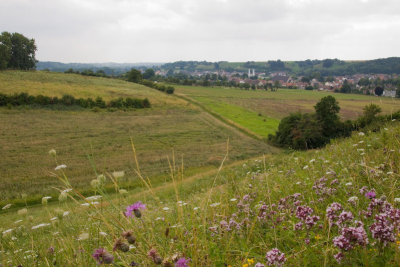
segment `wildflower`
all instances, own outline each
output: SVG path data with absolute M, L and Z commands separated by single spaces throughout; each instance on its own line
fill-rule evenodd
M 312 208 L 311 208 L 307 206 L 298 206 L 296 209 L 296 217 L 300 219 L 305 220 L 307 216 L 311 215 L 313 211 Z
M 65 211 L 63 214 L 63 218 L 64 217 L 68 216 L 70 212 L 69 211 Z
M 119 192 L 121 195 L 124 195 L 128 193 L 129 192 L 125 189 L 120 189 Z
M 66 192 L 62 191 L 59 196 L 58 199 L 61 203 L 62 202 L 66 200 L 67 200 L 68 196 L 68 194 Z
M 50 154 L 48 155 L 55 156 L 56 156 L 56 150 L 55 149 L 51 149 L 48 153 Z
M 269 266 L 270 266 L 274 265 L 280 267 L 284 265 L 282 264 L 286 261 L 285 254 L 280 251 L 279 249 L 275 248 L 266 253 L 266 258 L 268 265 Z
M 103 197 L 100 195 L 95 195 L 93 196 L 87 197 L 86 200 L 89 201 L 97 200 Z
M 400 203 L 400 198 L 394 198 L 394 202 L 399 203 Z
M 183 258 L 180 258 L 176 261 L 175 266 L 176 267 L 189 267 L 189 265 L 188 265 L 190 261 L 189 257 L 188 259 L 181 257 Z
M 164 211 L 168 211 L 170 209 L 168 207 L 164 207 L 163 209 Z
M 81 241 L 89 239 L 89 233 L 81 233 L 77 239 L 77 240 Z
M 342 225 L 344 222 L 353 220 L 354 218 L 353 214 L 350 212 L 342 211 L 340 215 L 339 214 L 338 223 L 340 225 Z
M 220 205 L 222 203 L 216 202 L 218 203 L 214 203 L 210 204 L 210 207 L 215 207 Z
M 247 259 L 247 262 L 250 264 L 254 264 L 254 259 Z
M 375 198 L 376 196 L 376 195 L 375 191 L 371 190 L 371 191 L 365 193 L 365 197 L 371 199 Z
M 194 207 L 193 210 L 198 210 L 200 208 L 198 207 Z
M 102 174 L 101 174 L 97 176 L 97 180 L 98 180 L 100 184 L 104 184 L 106 181 L 106 177 Z
M 103 233 L 102 231 L 98 233 L 102 236 L 107 236 L 108 234 L 104 232 Z
M 364 136 L 366 134 L 362 132 L 359 132 L 358 135 L 360 136 Z
M 95 179 L 91 180 L 90 184 L 92 188 L 96 189 L 97 188 L 101 185 L 100 184 L 99 180 Z
M 62 165 L 58 165 L 55 169 L 56 171 L 59 170 L 67 168 L 68 167 L 64 164 L 60 164 Z
M 316 240 L 320 240 L 321 238 L 321 237 L 318 233 L 315 237 Z
M 349 182 L 344 185 L 348 186 L 352 186 L 352 184 L 353 183 Z
M 336 254 L 335 253 L 334 257 L 339 264 L 340 264 L 344 256 L 345 255 L 341 252 L 340 252 Z
M 151 249 L 150 249 L 148 253 L 148 257 L 156 264 L 160 264 L 162 263 L 162 259 L 158 254 L 157 250 L 153 248 Z
M 349 198 L 348 201 L 350 204 L 355 205 L 356 205 L 358 201 L 358 197 L 357 196 L 353 196 Z
M 242 267 L 249 267 L 249 264 L 245 263 L 247 264 L 243 264 Z
M 26 215 L 28 212 L 29 211 L 25 208 L 18 210 L 17 213 L 19 215 Z
M 3 236 L 5 236 L 11 233 L 14 229 L 10 228 L 12 229 L 8 229 L 2 232 Z
M 123 171 L 114 171 L 112 174 L 114 178 L 121 178 L 125 176 L 125 172 Z
M 41 223 L 41 224 L 34 226 L 31 228 L 32 230 L 44 227 L 49 226 L 50 226 L 50 223 Z
M 113 251 L 119 250 L 123 252 L 128 252 L 129 250 L 129 245 L 123 242 L 124 241 L 120 238 L 116 240 L 113 247 Z
M 125 231 L 127 232 L 123 232 L 122 235 L 128 242 L 130 244 L 134 244 L 136 240 L 132 232 L 133 231 Z
M 338 218 L 338 214 L 341 210 L 342 212 L 342 207 L 339 203 L 335 202 L 331 203 L 326 210 L 326 215 L 330 224 L 333 225 L 337 223 L 335 222 Z
M 253 267 L 264 267 L 266 266 L 260 263 L 258 263 Z
M 9 209 L 12 205 L 13 204 L 9 204 L 5 205 L 2 209 L 2 210 Z
M 136 217 L 139 218 L 141 217 L 141 213 L 140 210 L 146 209 L 146 205 L 144 204 L 140 201 L 137 202 L 131 205 L 126 208 L 125 216 L 128 217 L 133 217 L 132 212 L 133 212 Z
M 95 251 L 92 255 L 92 257 L 96 260 L 98 264 L 109 264 L 113 263 L 114 259 L 114 256 L 108 252 L 103 248 L 99 248 L 95 250 Z
M 370 226 L 370 230 L 372 234 L 373 238 L 377 239 L 382 242 L 385 247 L 388 242 L 395 242 L 394 225 L 389 221 L 389 217 L 387 213 L 382 213 L 375 216 L 375 218 L 374 223 Z
M 230 199 L 231 202 L 234 202 L 238 200 L 235 198 Z
M 47 205 L 48 200 L 52 198 L 53 197 L 47 196 L 46 196 L 42 198 L 42 205 Z
M 308 162 L 311 163 L 315 162 L 315 159 L 312 159 Z
M 306 165 L 303 167 L 303 170 L 309 169 L 307 168 L 310 166 Z

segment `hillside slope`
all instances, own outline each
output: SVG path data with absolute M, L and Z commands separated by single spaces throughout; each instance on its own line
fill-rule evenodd
M 356 133 L 349 139 L 336 141 L 322 150 L 284 154 L 248 161 L 238 166 L 224 168 L 219 172 L 194 179 L 185 179 L 178 167 L 172 169 L 169 185 L 152 188 L 138 194 L 121 194 L 111 198 L 98 187 L 98 196 L 86 199 L 89 204 L 85 206 L 69 201 L 39 209 L 8 213 L 1 222 L 3 237 L 0 241 L 2 253 L 0 259 L 4 264 L 8 261 L 13 264 L 32 265 L 36 260 L 42 263 L 55 261 L 65 265 L 96 266 L 96 261 L 108 260 L 123 266 L 138 264 L 142 266 L 152 266 L 156 262 L 164 260 L 165 264 L 173 264 L 174 260 L 187 261 L 189 266 L 256 266 L 272 265 L 303 266 L 333 266 L 341 264 L 345 266 L 392 266 L 400 264 L 399 237 L 399 200 L 400 194 L 398 182 L 400 169 L 400 125 L 396 124 L 377 133 Z M 82 199 L 76 191 L 68 191 L 67 195 L 77 200 Z M 129 247 L 127 236 L 135 236 L 135 244 Z M 116 179 L 111 174 L 106 179 Z

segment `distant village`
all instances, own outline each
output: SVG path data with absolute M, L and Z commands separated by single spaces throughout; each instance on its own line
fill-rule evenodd
M 386 74 L 357 74 L 346 76 L 312 77 L 291 75 L 284 71 L 280 71 L 268 73 L 256 72 L 255 69 L 248 69 L 248 72 L 228 72 L 223 70 L 217 71 L 196 71 L 192 72 L 182 71 L 177 72 L 190 80 L 191 78 L 195 80 L 198 85 L 201 80 L 206 86 L 221 85 L 235 86 L 247 89 L 254 89 L 283 88 L 311 90 L 330 91 L 349 93 L 355 93 L 371 95 L 375 95 L 375 89 L 380 86 L 383 91 L 382 96 L 392 97 L 396 97 L 396 90 L 398 90 L 398 83 L 400 79 L 399 75 L 395 74 L 390 75 Z M 168 76 L 165 71 L 157 70 L 156 74 L 162 76 Z M 180 75 L 174 75 L 176 78 Z

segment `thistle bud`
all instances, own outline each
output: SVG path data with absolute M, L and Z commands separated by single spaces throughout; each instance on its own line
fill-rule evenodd
M 142 214 L 141 216 L 141 213 L 139 209 L 134 209 L 136 210 L 133 210 L 135 215 L 137 218 L 141 218 Z
M 134 244 L 136 240 L 136 239 L 133 234 L 132 231 L 127 231 L 123 233 L 122 236 L 127 240 L 129 244 Z
M 118 250 L 123 251 L 121 252 L 125 252 L 129 251 L 129 245 L 123 242 L 123 240 L 119 238 L 119 239 L 116 240 L 114 244 L 113 251 Z
M 162 263 L 163 259 L 159 256 L 157 250 L 153 248 L 148 252 L 148 255 L 152 260 L 154 263 L 158 265 Z
M 113 263 L 114 259 L 114 256 L 108 252 L 106 252 L 104 253 L 102 258 L 104 263 L 106 264 L 110 264 Z

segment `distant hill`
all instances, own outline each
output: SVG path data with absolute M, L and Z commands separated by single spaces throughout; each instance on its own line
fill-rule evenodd
M 400 57 L 391 57 L 389 58 L 361 61 L 344 61 L 337 59 L 311 60 L 299 61 L 261 61 L 257 62 L 253 61 L 243 62 L 232 62 L 222 61 L 218 62 L 196 61 L 180 61 L 172 63 L 163 64 L 160 68 L 166 71 L 170 70 L 179 71 L 195 72 L 196 71 L 214 71 L 221 70 L 231 72 L 235 71 L 242 72 L 246 72 L 250 69 L 255 69 L 256 72 L 263 72 L 267 73 L 279 71 L 282 71 L 297 75 L 309 75 L 318 71 L 323 76 L 327 76 L 350 75 L 358 73 L 367 74 L 375 73 L 386 74 L 400 74 Z
M 37 64 L 37 70 L 48 70 L 56 72 L 63 72 L 67 70 L 72 68 L 72 69 L 80 71 L 85 70 L 91 70 L 95 72 L 98 70 L 102 70 L 108 75 L 119 75 L 128 71 L 132 68 L 144 69 L 153 67 L 157 67 L 162 65 L 162 63 L 102 63 L 66 63 L 46 61 L 39 61 Z

